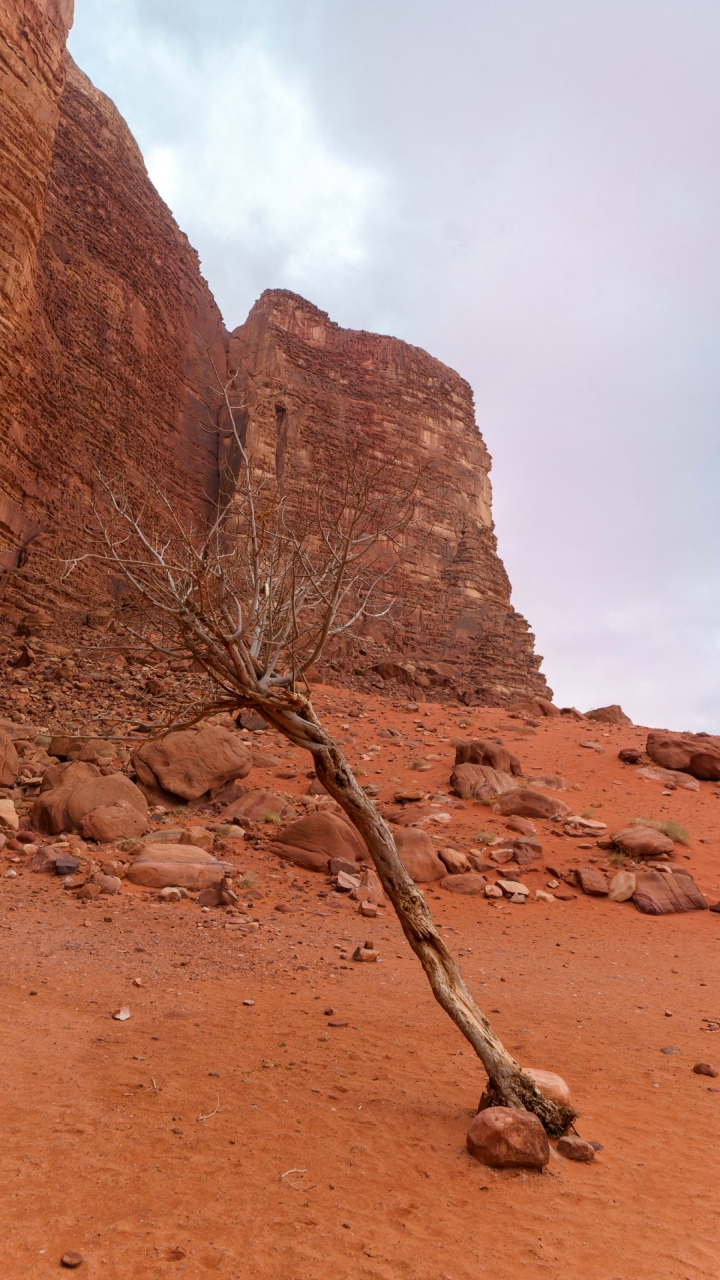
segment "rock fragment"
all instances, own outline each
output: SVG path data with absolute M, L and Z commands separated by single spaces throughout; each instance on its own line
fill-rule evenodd
M 595 1147 L 578 1136 L 571 1134 L 560 1138 L 557 1144 L 557 1150 L 560 1155 L 571 1161 L 589 1163 L 595 1159 L 596 1151 Z

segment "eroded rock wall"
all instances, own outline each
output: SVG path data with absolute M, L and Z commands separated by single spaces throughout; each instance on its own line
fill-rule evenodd
M 289 291 L 267 290 L 230 338 L 228 367 L 248 449 L 260 471 L 275 477 L 286 489 L 307 490 L 318 474 L 341 475 L 349 447 L 359 443 L 390 463 L 400 455 L 408 480 L 419 475 L 417 512 L 397 572 L 398 595 L 407 602 L 402 626 L 391 631 L 370 625 L 363 644 L 346 657 L 356 671 L 367 672 L 378 665 L 391 678 L 447 687 L 471 700 L 498 701 L 549 693 L 527 623 L 510 605 L 510 583 L 497 551 L 491 515 L 490 457 L 475 423 L 472 389 L 464 379 L 425 352 L 394 338 L 342 329 L 316 307 Z M 405 668 L 391 674 L 387 663 Z
M 149 475 L 162 482 L 181 511 L 199 520 L 217 495 L 217 417 L 219 398 L 211 354 L 222 379 L 227 338 L 219 311 L 200 272 L 197 256 L 150 181 L 140 151 L 116 108 L 65 55 L 65 78 L 58 104 L 41 209 L 33 205 L 33 235 L 41 232 L 27 287 L 23 318 L 19 322 L 18 288 L 9 314 L 15 319 L 15 334 L 5 337 L 0 410 L 0 518 L 6 606 L 61 602 L 52 557 L 73 551 L 73 530 L 92 490 L 95 466 L 108 478 Z

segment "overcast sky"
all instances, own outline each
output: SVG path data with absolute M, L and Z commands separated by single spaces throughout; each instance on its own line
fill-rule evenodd
M 195 246 L 229 328 L 239 323 L 264 287 L 289 287 L 310 299 L 343 325 L 393 334 L 427 349 L 469 379 L 475 393 L 478 423 L 493 457 L 494 510 L 500 549 L 514 587 L 514 604 L 531 621 L 557 703 L 587 708 L 618 701 L 641 724 L 720 731 L 720 594 L 718 485 L 720 481 L 720 6 L 717 0 L 77 0 L 70 51 L 94 82 L 114 99 L 138 139 L 153 179 Z

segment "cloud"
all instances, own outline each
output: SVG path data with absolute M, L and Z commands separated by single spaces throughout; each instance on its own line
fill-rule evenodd
M 307 295 L 343 324 L 391 333 L 424 347 L 466 376 L 475 390 L 479 424 L 494 459 L 495 519 L 517 606 L 530 618 L 558 701 L 586 707 L 619 700 L 634 718 L 649 723 L 720 729 L 718 520 L 720 381 L 720 84 L 716 71 L 720 10 L 711 0 L 452 0 L 202 0 L 79 0 L 72 49 L 83 68 L 115 99 L 141 144 L 154 179 L 196 247 L 229 324 L 239 323 L 262 288 L 284 285 Z

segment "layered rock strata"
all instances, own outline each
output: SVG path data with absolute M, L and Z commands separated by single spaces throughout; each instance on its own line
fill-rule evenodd
M 527 622 L 511 607 L 509 579 L 498 555 L 491 514 L 490 457 L 475 422 L 472 390 L 466 380 L 422 350 L 391 337 L 342 329 L 311 303 L 286 290 L 268 290 L 254 306 L 247 319 L 230 337 L 228 368 L 245 445 L 258 471 L 274 478 L 287 495 L 309 491 L 318 475 L 341 476 L 349 452 L 356 448 L 386 463 L 394 479 L 419 477 L 415 518 L 404 537 L 404 549 L 392 585 L 406 605 L 399 627 L 368 626 L 362 644 L 344 658 L 355 671 L 412 685 L 444 686 L 472 701 L 503 701 L 549 694 Z M 221 440 L 221 470 L 227 475 L 236 469 L 231 435 L 226 430 Z

